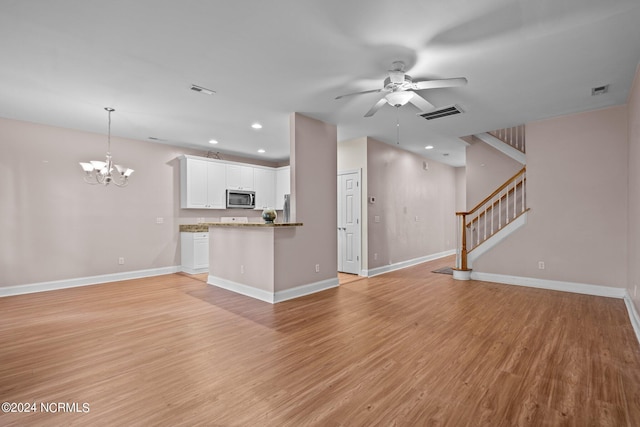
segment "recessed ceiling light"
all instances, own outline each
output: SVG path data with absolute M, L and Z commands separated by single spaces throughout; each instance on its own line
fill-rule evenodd
M 259 148 L 258 153 L 265 153 L 265 150 L 264 149 L 260 149 Z
M 256 122 L 257 123 L 254 123 L 250 126 L 254 129 L 261 129 L 262 127 L 262 125 L 261 124 Z
M 429 145 L 425 146 L 426 151 L 427 150 L 430 150 L 434 148 L 432 145 Z
M 210 142 L 208 143 L 213 144 L 218 144 L 218 141 L 214 139 L 212 139 L 208 141 Z

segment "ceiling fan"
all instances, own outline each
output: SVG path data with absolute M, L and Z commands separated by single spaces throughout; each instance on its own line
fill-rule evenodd
M 397 107 L 402 106 L 410 102 L 422 111 L 427 111 L 436 107 L 415 91 L 419 91 L 427 89 L 454 87 L 462 86 L 467 83 L 467 79 L 463 77 L 432 80 L 425 80 L 414 83 L 412 77 L 405 73 L 405 64 L 401 61 L 396 61 L 392 63 L 392 69 L 388 71 L 388 77 L 385 78 L 382 88 L 364 91 L 342 95 L 335 98 L 336 100 L 346 97 L 363 94 L 381 92 L 387 94 L 375 103 L 365 115 L 365 117 L 372 117 L 383 105 L 387 104 Z

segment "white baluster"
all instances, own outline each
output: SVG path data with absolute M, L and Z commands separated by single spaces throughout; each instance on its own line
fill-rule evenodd
M 514 179 L 514 189 L 513 202 L 514 206 L 513 213 L 513 218 L 514 220 L 516 216 L 517 200 L 517 177 L 515 181 Z
M 500 230 L 502 225 L 501 220 L 501 205 L 502 197 L 501 192 L 498 194 L 499 198 L 499 202 L 498 200 L 499 208 L 499 212 L 498 225 L 498 229 Z
M 491 211 L 492 209 L 491 218 L 491 234 L 489 235 L 493 235 L 494 233 L 494 211 L 495 203 L 493 199 L 491 201 Z
M 505 214 L 506 224 L 510 223 L 509 222 L 509 194 L 508 187 L 507 185 L 506 198 L 506 209 Z
M 487 234 L 487 208 L 485 205 L 484 218 L 484 236 L 483 240 L 486 240 Z
M 522 212 L 524 212 L 526 208 L 525 199 L 526 195 L 525 186 L 525 179 L 526 173 L 525 171 L 522 175 Z

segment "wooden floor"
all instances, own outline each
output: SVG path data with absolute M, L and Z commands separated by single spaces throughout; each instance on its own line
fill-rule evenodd
M 368 279 L 358 280 L 318 294 L 272 305 L 207 285 L 202 276 L 172 275 L 20 296 L 0 298 L 0 402 L 57 403 L 88 404 L 88 412 L 31 413 L 27 414 L 0 414 L 0 425 L 167 426 L 393 426 L 640 426 L 640 350 L 622 300 L 487 283 L 454 281 L 449 275 L 430 273 L 452 262 L 449 258 Z
M 363 279 L 363 277 L 353 274 L 338 272 L 337 275 L 338 273 L 339 284 L 342 285 L 346 284 L 359 280 Z

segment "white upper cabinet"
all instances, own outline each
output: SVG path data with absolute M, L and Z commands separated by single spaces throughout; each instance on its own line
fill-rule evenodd
M 181 189 L 181 208 L 222 209 L 226 208 L 225 197 L 225 165 L 220 163 L 211 162 L 206 160 L 200 160 L 185 156 L 180 159 Z
M 232 165 L 226 164 L 226 185 L 228 189 L 245 190 L 254 190 L 254 168 L 250 166 Z
M 255 210 L 262 210 L 266 208 L 283 209 L 284 201 L 284 194 L 290 194 L 290 166 L 275 168 L 264 166 L 254 166 L 221 160 L 187 155 L 182 155 L 180 159 L 180 190 L 181 208 L 202 209 L 226 209 L 226 189 L 255 191 L 256 201 Z
M 275 208 L 274 201 L 275 203 L 275 187 L 276 173 L 274 169 L 260 168 L 256 167 L 254 170 L 254 189 L 256 196 L 256 210 L 262 210 L 266 208 Z

